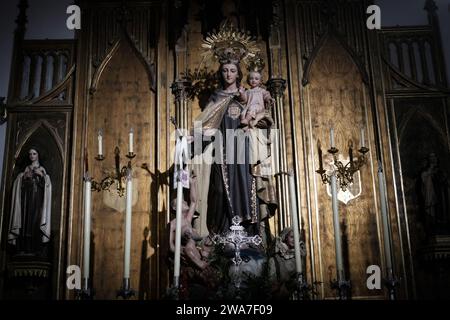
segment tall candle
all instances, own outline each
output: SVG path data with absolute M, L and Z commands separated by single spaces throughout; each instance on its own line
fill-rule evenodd
M 336 257 L 336 261 L 337 275 L 338 281 L 344 280 L 344 270 L 342 249 L 341 238 L 340 224 L 339 219 L 338 207 L 337 188 L 337 182 L 336 175 L 334 172 L 331 176 L 331 184 L 332 202 L 333 220 L 335 243 Z
M 392 259 L 391 244 L 391 240 L 389 227 L 388 212 L 387 214 L 386 194 L 384 184 L 384 178 L 383 173 L 381 165 L 378 170 L 378 174 L 380 198 L 380 203 L 382 219 L 383 230 L 384 244 L 386 260 L 386 266 L 388 273 L 392 271 Z
M 350 140 L 348 145 L 349 149 L 349 156 L 350 164 L 354 163 L 353 162 L 353 144 L 351 140 Z
M 323 158 L 322 160 L 323 156 L 322 153 L 320 140 L 318 140 L 317 145 L 318 150 L 319 164 L 319 170 L 323 170 Z
M 98 154 L 99 156 L 103 155 L 103 134 L 102 130 L 99 130 L 98 133 Z
M 88 282 L 90 275 L 89 273 L 90 269 L 90 243 L 91 221 L 91 181 L 90 176 L 86 175 L 84 186 L 84 235 L 83 258 L 83 278 L 84 280 L 83 289 L 88 290 Z
M 129 152 L 130 154 L 133 153 L 134 148 L 133 143 L 133 139 L 134 131 L 132 127 L 129 132 Z
M 181 179 L 182 159 L 180 159 L 180 164 L 178 170 L 177 190 L 176 213 L 176 220 L 175 241 L 175 245 L 174 268 L 174 286 L 177 287 L 179 286 L 180 268 L 181 241 L 181 225 L 182 209 L 183 189 Z
M 130 279 L 130 259 L 131 239 L 132 205 L 132 173 L 131 169 L 128 169 L 127 181 L 126 186 L 126 206 L 125 229 L 125 242 L 124 265 L 124 279 Z
M 182 177 L 182 171 L 184 167 L 183 161 L 185 152 L 187 152 L 185 149 L 187 145 L 186 137 L 181 135 L 180 140 L 177 144 L 181 149 L 175 151 L 175 157 L 179 158 L 175 159 L 177 174 L 176 173 L 177 181 L 176 216 L 175 243 L 174 268 L 174 286 L 179 288 L 180 266 L 181 244 L 181 231 L 182 209 L 183 194 Z
M 299 226 L 301 223 L 301 218 L 299 225 L 298 216 L 299 212 L 298 212 L 295 193 L 295 187 L 294 174 L 292 168 L 289 173 L 289 186 L 291 206 L 291 211 L 292 227 L 294 235 L 294 247 L 296 267 L 296 272 L 299 274 L 303 273 L 303 269 L 301 256 L 300 245 L 300 241 Z
M 330 138 L 331 148 L 334 148 L 335 147 L 334 132 L 334 128 L 331 128 L 330 131 Z
M 361 129 L 361 147 L 364 148 L 365 146 L 365 130 L 363 126 Z

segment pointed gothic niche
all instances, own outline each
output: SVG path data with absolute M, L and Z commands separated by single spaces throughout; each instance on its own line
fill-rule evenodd
M 316 240 L 320 247 L 321 254 L 315 257 L 317 267 L 322 269 L 317 275 L 323 277 L 320 281 L 327 283 L 336 277 L 335 262 L 335 248 L 331 207 L 331 198 L 327 195 L 326 186 L 322 185 L 320 178 L 314 171 L 318 165 L 316 143 L 320 139 L 324 156 L 324 165 L 326 170 L 331 160 L 326 151 L 330 146 L 329 132 L 332 126 L 335 131 L 336 146 L 340 151 L 341 160 L 348 161 L 348 144 L 350 139 L 356 151 L 360 146 L 360 128 L 365 125 L 370 141 L 365 141 L 370 149 L 373 144 L 369 96 L 366 84 L 366 73 L 348 47 L 331 33 L 324 36 L 315 48 L 305 71 L 303 83 L 305 87 L 303 93 L 305 98 L 306 122 L 307 134 L 312 145 L 310 157 L 311 179 L 311 189 L 315 191 L 317 215 L 314 229 L 320 230 Z M 339 208 L 342 236 L 342 243 L 346 276 L 353 284 L 365 283 L 365 269 L 368 264 L 379 264 L 381 256 L 379 252 L 376 211 L 377 199 L 372 187 L 375 178 L 370 167 L 373 165 L 368 154 L 368 163 L 361 169 L 358 189 L 362 192 L 353 193 L 354 198 L 346 204 L 340 203 Z M 362 285 L 354 285 L 352 289 L 353 297 L 376 296 L 380 293 L 372 292 Z M 331 297 L 335 294 L 329 285 L 324 285 L 325 297 Z
M 142 247 L 145 239 L 143 235 L 146 227 L 151 229 L 158 223 L 157 202 L 154 197 L 150 197 L 153 178 L 140 168 L 141 163 L 147 163 L 153 168 L 155 156 L 157 117 L 155 110 L 155 95 L 151 89 L 152 80 L 149 76 L 147 65 L 128 37 L 124 34 L 98 68 L 99 73 L 95 75 L 95 90 L 91 90 L 91 97 L 88 109 L 87 148 L 90 171 L 96 181 L 100 181 L 108 173 L 114 172 L 115 168 L 114 150 L 117 146 L 120 150 L 120 167 L 126 165 L 129 159 L 125 157 L 128 151 L 128 135 L 131 127 L 134 131 L 134 150 L 136 157 L 132 159 L 133 171 L 133 206 L 131 252 L 131 287 L 135 289 L 140 288 L 147 291 L 152 282 L 157 282 L 156 274 L 152 274 L 150 282 L 140 278 L 138 274 L 145 274 L 141 267 L 142 259 Z M 96 192 L 92 193 L 92 231 L 95 241 L 95 251 L 92 258 L 93 262 L 92 279 L 97 299 L 115 299 L 117 291 L 122 284 L 123 268 L 123 256 L 125 197 L 119 197 L 114 185 L 110 191 Z M 103 132 L 103 148 L 105 159 L 101 162 L 94 159 L 97 152 L 97 133 L 100 128 Z M 146 266 L 152 270 L 156 269 L 154 254 Z M 151 234 L 149 241 L 152 247 L 157 247 L 155 232 Z
M 62 185 L 64 171 L 61 142 L 53 127 L 45 121 L 37 121 L 23 136 L 22 140 L 18 144 L 11 182 L 11 187 L 6 194 L 7 198 L 5 212 L 11 212 L 12 183 L 20 172 L 24 171 L 29 162 L 29 148 L 35 148 L 39 153 L 39 162 L 45 169 L 50 178 L 52 185 L 51 221 L 50 241 L 43 246 L 42 250 L 39 254 L 29 255 L 18 254 L 16 248 L 11 246 L 7 247 L 8 279 L 5 288 L 7 297 L 22 299 L 47 299 L 56 297 L 59 288 L 62 264 L 61 262 L 64 257 L 64 239 L 62 201 L 64 189 Z M 6 214 L 8 222 L 4 228 L 9 228 L 10 214 Z

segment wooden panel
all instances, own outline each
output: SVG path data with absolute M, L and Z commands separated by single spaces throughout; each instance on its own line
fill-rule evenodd
M 391 140 L 394 151 L 394 159 L 395 177 L 398 182 L 396 186 L 398 197 L 399 213 L 402 219 L 402 226 L 405 231 L 402 235 L 404 243 L 408 245 L 409 255 L 404 257 L 413 277 L 410 281 L 412 288 L 417 287 L 417 297 L 439 299 L 448 298 L 448 291 L 445 284 L 450 282 L 444 259 L 434 261 L 427 256 L 432 251 L 428 248 L 438 243 L 439 236 L 444 238 L 448 237 L 450 230 L 448 206 L 449 196 L 447 176 L 450 171 L 449 161 L 448 114 L 445 99 L 437 98 L 404 98 L 391 100 L 390 109 Z M 429 186 L 429 174 L 433 177 L 433 187 Z M 430 216 L 430 207 L 435 207 L 434 217 Z M 430 170 L 430 163 L 436 161 L 434 170 Z
M 148 270 L 141 270 L 141 262 L 147 260 L 154 252 L 153 248 L 142 249 L 147 243 L 147 235 L 145 230 L 149 228 L 152 208 L 151 200 L 154 195 L 150 192 L 151 177 L 139 166 L 145 162 L 151 164 L 154 156 L 152 148 L 155 142 L 154 129 L 155 113 L 154 96 L 150 91 L 148 75 L 143 64 L 126 39 L 122 39 L 117 50 L 102 74 L 96 91 L 93 97 L 88 122 L 88 143 L 89 165 L 95 179 L 99 181 L 105 172 L 112 172 L 114 168 L 114 149 L 117 145 L 121 151 L 121 166 L 126 165 L 128 159 L 124 156 L 128 149 L 128 132 L 133 126 L 135 139 L 134 143 L 136 156 L 133 160 L 134 167 L 133 176 L 133 207 L 131 253 L 131 288 L 147 290 L 150 285 L 148 278 Z M 113 186 L 110 192 L 93 193 L 93 215 L 92 228 L 94 247 L 93 285 L 98 299 L 112 299 L 116 297 L 116 292 L 121 286 L 123 274 L 124 228 L 124 219 L 125 197 L 119 197 Z M 97 132 L 100 128 L 104 131 L 104 152 L 106 159 L 100 163 L 93 159 L 97 152 Z M 141 255 L 146 251 L 146 257 Z
M 295 11 L 296 16 L 299 39 L 299 45 L 306 63 L 313 56 L 315 48 L 319 45 L 322 37 L 327 31 L 327 29 L 331 27 L 335 33 L 340 35 L 345 42 L 345 45 L 349 47 L 358 57 L 362 63 L 365 58 L 364 51 L 367 44 L 364 34 L 365 22 L 365 12 L 367 7 L 363 1 L 357 0 L 335 1 L 310 0 L 295 1 L 295 8 L 291 8 Z
M 360 147 L 360 129 L 363 125 L 372 130 L 370 115 L 367 110 L 366 88 L 362 81 L 360 73 L 348 54 L 334 38 L 328 38 L 316 57 L 311 70 L 310 84 L 306 91 L 310 121 L 307 125 L 310 142 L 313 146 L 309 157 L 311 172 L 311 188 L 314 192 L 313 196 L 314 200 L 315 214 L 314 228 L 317 232 L 314 240 L 316 244 L 316 270 L 318 270 L 318 280 L 323 281 L 323 293 L 325 298 L 335 297 L 335 293 L 331 289 L 329 283 L 336 278 L 335 248 L 331 204 L 331 197 L 326 194 L 326 186 L 322 184 L 320 177 L 314 172 L 318 167 L 316 144 L 319 138 L 325 155 L 330 145 L 329 130 L 332 125 L 335 130 L 336 145 L 344 159 L 348 160 L 348 142 L 352 139 L 355 149 Z M 361 169 L 361 195 L 345 205 L 339 201 L 339 211 L 341 224 L 344 261 L 347 277 L 352 282 L 352 296 L 357 297 L 366 297 L 380 294 L 366 289 L 366 268 L 373 264 L 380 265 L 380 255 L 378 246 L 377 203 L 374 187 L 375 179 L 371 161 L 371 153 L 368 153 L 368 163 Z M 369 148 L 374 148 L 372 134 L 369 134 L 370 141 Z M 330 159 L 324 156 L 324 167 Z
M 53 105 L 66 105 L 72 103 L 73 90 L 70 72 L 75 63 L 74 50 L 75 41 L 71 40 L 27 40 L 23 42 L 21 50 L 17 59 L 17 66 L 13 71 L 13 80 L 11 84 L 11 93 L 9 99 L 10 103 L 17 104 L 35 104 L 39 103 L 46 106 Z

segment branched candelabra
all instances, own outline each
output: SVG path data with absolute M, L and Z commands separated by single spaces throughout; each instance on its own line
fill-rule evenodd
M 129 160 L 127 165 L 121 167 L 120 162 L 120 150 L 117 146 L 114 151 L 115 157 L 115 170 L 112 172 L 108 172 L 106 176 L 99 182 L 92 180 L 92 191 L 110 191 L 111 186 L 116 183 L 117 185 L 117 191 L 119 196 L 122 197 L 124 196 L 126 188 L 125 189 L 124 181 L 127 177 L 128 173 L 132 166 L 130 161 L 137 155 L 130 151 L 126 156 Z M 103 161 L 105 159 L 103 155 L 99 154 L 95 159 L 99 161 Z
M 351 295 L 351 282 L 345 279 L 345 270 L 343 258 L 342 244 L 340 224 L 338 198 L 338 183 L 340 190 L 345 191 L 353 182 L 353 176 L 366 162 L 365 154 L 370 150 L 364 146 L 364 129 L 361 129 L 361 146 L 356 161 L 353 156 L 353 144 L 350 140 L 348 145 L 349 161 L 345 166 L 337 157 L 339 150 L 335 147 L 334 138 L 334 131 L 333 127 L 330 131 L 331 148 L 327 152 L 333 156 L 333 162 L 331 170 L 326 171 L 323 167 L 323 163 L 321 146 L 319 140 L 317 145 L 319 158 L 319 170 L 316 171 L 321 177 L 324 184 L 329 184 L 331 188 L 332 201 L 333 223 L 335 243 L 337 280 L 331 282 L 331 287 L 337 290 L 339 299 L 344 300 L 349 299 Z
M 128 299 L 135 295 L 135 291 L 130 286 L 130 257 L 131 235 L 132 207 L 132 167 L 131 160 L 137 156 L 133 151 L 133 128 L 129 133 L 129 150 L 126 156 L 129 160 L 127 165 L 121 167 L 120 154 L 120 149 L 116 146 L 114 151 L 115 169 L 111 172 L 107 172 L 100 182 L 95 181 L 89 174 L 87 150 L 85 153 L 85 209 L 84 238 L 83 258 L 84 268 L 84 288 L 76 293 L 80 299 L 89 299 L 93 297 L 93 291 L 89 284 L 90 239 L 91 203 L 91 191 L 110 191 L 111 186 L 116 184 L 119 197 L 123 197 L 126 193 L 126 199 L 124 255 L 124 274 L 122 288 L 118 291 L 117 296 L 123 297 L 123 299 Z M 103 134 L 101 129 L 98 134 L 98 155 L 94 158 L 98 161 L 102 161 L 106 158 L 103 155 Z
M 340 161 L 339 161 L 337 156 L 339 151 L 335 146 L 331 147 L 327 152 L 332 155 L 333 159 L 333 169 L 331 174 L 323 168 L 322 151 L 320 146 L 320 142 L 318 142 L 319 164 L 319 169 L 315 171 L 320 174 L 323 184 L 331 184 L 331 175 L 335 174 L 340 187 L 343 191 L 347 190 L 348 186 L 352 184 L 354 180 L 353 177 L 356 172 L 366 163 L 366 159 L 365 154 L 370 150 L 363 145 L 358 151 L 360 153 L 355 160 L 353 156 L 353 146 L 351 140 L 349 143 L 349 162 L 345 165 Z

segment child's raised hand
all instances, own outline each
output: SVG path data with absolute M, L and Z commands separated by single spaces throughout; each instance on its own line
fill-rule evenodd
M 269 106 L 271 107 L 275 106 L 276 100 L 275 99 L 271 97 L 269 100 Z

